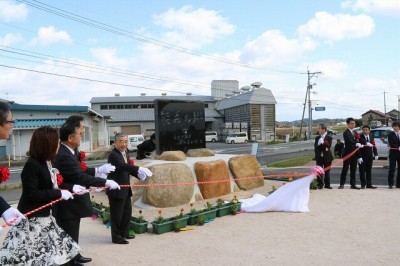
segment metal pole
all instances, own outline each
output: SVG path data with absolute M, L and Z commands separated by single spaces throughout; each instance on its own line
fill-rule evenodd
M 385 122 L 385 126 L 387 126 L 387 121 L 386 106 L 386 97 L 385 97 L 387 92 L 384 90 L 384 108 Z
M 309 117 L 308 130 L 308 139 L 311 139 L 312 133 L 312 114 L 311 99 L 310 95 L 311 93 L 312 85 L 310 84 L 310 80 L 311 78 L 309 70 L 307 68 L 308 78 L 308 84 L 307 88 L 308 94 L 308 104 L 309 112 L 308 119 Z

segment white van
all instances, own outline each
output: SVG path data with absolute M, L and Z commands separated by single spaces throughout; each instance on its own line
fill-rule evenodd
M 206 130 L 205 135 L 206 142 L 217 142 L 218 140 L 218 135 L 216 131 L 207 131 Z
M 137 150 L 137 146 L 143 142 L 144 140 L 144 136 L 142 135 L 128 135 L 128 149 L 131 151 L 135 151 Z
M 248 141 L 248 137 L 246 132 L 239 132 L 235 133 L 229 133 L 226 139 L 226 143 L 234 144 L 235 143 L 247 143 Z
M 381 158 L 387 158 L 388 156 L 389 151 L 387 141 L 387 135 L 389 131 L 393 131 L 392 127 L 379 127 L 381 128 L 377 128 L 371 129 L 371 133 L 374 137 L 375 142 L 376 144 L 378 155 Z

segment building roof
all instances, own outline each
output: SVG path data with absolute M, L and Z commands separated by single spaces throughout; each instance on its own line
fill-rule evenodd
M 15 130 L 22 129 L 34 129 L 43 126 L 59 127 L 65 123 L 66 119 L 19 119 L 15 120 L 14 128 Z
M 102 110 L 102 113 L 107 116 L 111 116 L 111 117 L 114 122 L 129 121 L 153 121 L 155 120 L 154 113 L 154 109 L 131 109 L 127 110 Z M 206 108 L 205 111 L 205 121 L 209 122 L 210 121 L 215 121 L 215 118 L 221 118 L 222 116 L 221 114 L 214 109 L 210 109 Z
M 386 114 L 378 110 L 372 110 L 372 109 L 362 114 L 361 116 L 363 116 L 371 112 L 376 114 L 382 117 L 383 118 L 390 118 L 391 116 L 390 114 Z
M 141 102 L 146 103 L 153 103 L 155 99 L 176 100 L 185 100 L 209 102 L 213 102 L 214 101 L 212 97 L 210 96 L 196 96 L 192 95 L 178 96 L 171 96 L 165 95 L 167 96 L 124 96 L 102 97 L 91 97 L 93 98 L 89 102 L 93 104 L 110 103 L 137 103 Z
M 104 117 L 103 116 L 89 107 L 87 106 L 80 106 L 72 105 L 74 106 L 54 105 L 37 105 L 19 104 L 15 103 L 10 105 L 11 112 L 12 111 L 31 111 L 52 112 L 85 112 L 93 114 L 100 117 Z
M 253 88 L 252 90 L 235 96 L 229 98 L 225 98 L 218 102 L 217 105 L 216 109 L 218 110 L 222 110 L 242 105 L 249 104 L 275 104 L 277 103 L 271 91 L 271 90 L 263 88 Z

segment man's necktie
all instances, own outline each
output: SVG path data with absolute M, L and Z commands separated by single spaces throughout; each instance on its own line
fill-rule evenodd
M 125 153 L 124 151 L 123 156 L 125 163 L 127 163 L 126 151 Z

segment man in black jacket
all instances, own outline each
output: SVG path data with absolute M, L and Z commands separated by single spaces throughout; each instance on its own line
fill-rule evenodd
M 363 161 L 359 166 L 360 177 L 361 185 L 361 189 L 367 188 L 372 189 L 376 189 L 376 187 L 372 185 L 372 169 L 373 161 L 378 159 L 377 147 L 373 145 L 375 144 L 374 137 L 370 132 L 370 128 L 367 124 L 362 127 L 363 132 L 360 136 L 359 142 L 364 146 L 360 150 L 361 157 Z
M 344 131 L 343 135 L 345 144 L 344 152 L 343 153 L 343 158 L 350 154 L 352 154 L 351 156 L 343 161 L 343 166 L 341 174 L 340 183 L 339 189 L 343 189 L 346 181 L 346 177 L 350 165 L 350 181 L 351 189 L 361 189 L 356 186 L 356 178 L 355 180 L 357 165 L 357 161 L 360 165 L 363 162 L 359 151 L 354 151 L 358 148 L 363 148 L 359 141 L 357 133 L 353 130 L 355 126 L 355 120 L 352 118 L 348 118 L 346 121 L 348 128 Z
M 333 160 L 332 151 L 331 153 L 332 137 L 326 133 L 327 128 L 324 124 L 320 124 L 318 129 L 319 135 L 315 139 L 314 147 L 316 162 L 317 165 L 323 168 L 329 167 Z M 325 170 L 324 180 L 319 176 L 317 177 L 318 183 L 318 188 L 321 189 L 324 187 L 328 189 L 333 189 L 330 185 L 330 169 Z
M 156 145 L 155 134 L 153 133 L 150 138 L 149 140 L 146 140 L 137 146 L 137 154 L 136 159 L 141 160 L 147 157 L 146 154 L 146 153 L 150 153 L 156 149 Z
M 56 220 L 59 226 L 72 237 L 72 239 L 78 243 L 80 222 L 81 218 L 92 216 L 92 206 L 88 192 L 86 188 L 91 187 L 102 187 L 106 186 L 112 189 L 120 189 L 119 185 L 114 181 L 101 178 L 95 177 L 113 171 L 114 167 L 108 164 L 103 165 L 98 168 L 88 168 L 83 171 L 76 155 L 84 131 L 83 116 L 70 116 L 60 129 L 60 136 L 61 144 L 55 160 L 55 166 L 60 172 L 64 179 L 60 187 L 62 189 L 66 189 L 81 194 L 74 196 L 74 200 L 70 201 L 61 201 L 55 208 L 55 214 Z M 75 265 L 80 265 L 83 263 L 90 262 L 92 258 L 84 258 L 79 253 L 75 260 Z
M 130 243 L 125 239 L 133 239 L 134 235 L 130 236 L 128 232 L 129 222 L 131 217 L 132 211 L 131 199 L 132 193 L 131 187 L 126 187 L 119 190 L 114 190 L 106 191 L 109 199 L 111 226 L 111 234 L 112 242 L 118 244 L 126 244 Z M 108 162 L 116 167 L 116 170 L 108 175 L 108 179 L 116 181 L 120 185 L 130 185 L 130 175 L 134 176 L 144 181 L 146 177 L 152 175 L 151 171 L 143 167 L 134 166 L 131 162 L 127 148 L 128 144 L 128 135 L 121 133 L 117 133 L 115 137 L 115 147 L 109 155 Z
M 400 126 L 398 122 L 392 122 L 392 127 L 394 131 L 391 131 L 388 135 L 388 143 L 390 147 L 389 154 L 389 168 L 388 177 L 389 189 L 392 189 L 394 184 L 394 175 L 396 168 L 396 162 L 397 164 L 397 169 L 396 188 L 400 188 L 400 173 L 399 169 L 400 163 Z
M 12 113 L 11 115 L 10 107 L 8 103 L 0 100 L 0 139 L 8 139 L 10 134 L 11 129 L 13 128 L 14 120 L 12 120 Z M 7 224 L 11 223 L 16 226 L 21 220 L 21 219 L 25 219 L 25 216 L 21 213 L 17 209 L 12 207 L 0 196 L 0 214 L 4 220 Z M 2 228 L 0 225 L 0 234 L 2 230 Z

